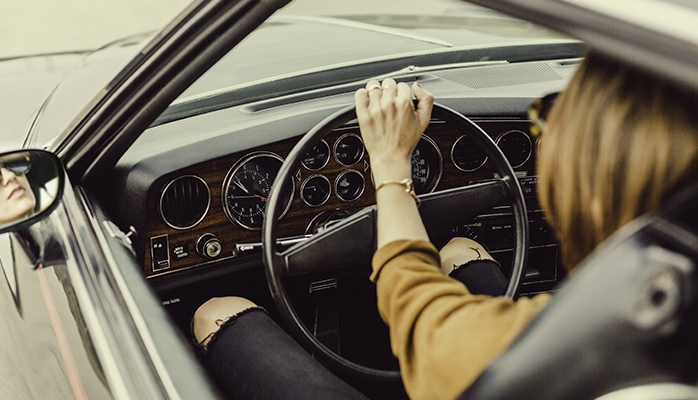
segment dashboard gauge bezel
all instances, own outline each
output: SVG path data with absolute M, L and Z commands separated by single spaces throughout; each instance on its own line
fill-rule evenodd
M 496 144 L 500 149 L 506 158 L 507 154 L 504 151 L 499 145 L 501 140 L 505 137 L 510 134 L 515 134 L 513 133 L 522 134 L 528 140 L 529 146 L 529 150 L 526 159 L 522 162 L 516 165 L 512 164 L 507 156 L 507 159 L 513 168 L 518 168 L 527 163 L 530 159 L 533 153 L 533 142 L 529 134 L 528 134 L 522 130 L 518 129 L 511 129 L 500 134 L 495 141 Z
M 488 159 L 486 154 L 484 159 L 480 165 L 473 169 L 469 169 L 463 168 L 455 161 L 454 154 L 456 145 L 463 139 L 467 138 L 468 134 L 463 134 L 456 139 L 451 147 L 450 156 L 452 162 L 456 169 L 463 172 L 468 172 L 468 173 L 477 171 L 481 168 L 486 164 Z
M 185 230 L 190 229 L 196 226 L 204 220 L 210 209 L 211 203 L 211 190 L 207 182 L 200 176 L 192 174 L 188 174 L 186 175 L 178 176 L 167 183 L 161 191 L 158 203 L 158 212 L 163 222 L 170 227 L 177 230 Z M 191 225 L 183 227 L 178 227 L 167 220 L 163 213 L 163 206 L 162 204 L 165 194 L 170 187 L 172 185 L 177 181 L 186 178 L 195 178 L 202 182 L 207 190 L 208 203 L 201 217 Z
M 418 190 L 420 186 L 416 182 L 414 183 L 417 194 L 421 194 L 432 193 L 436 188 L 440 182 L 443 175 L 444 166 L 443 165 L 443 157 L 441 153 L 441 150 L 436 142 L 432 138 L 425 134 L 423 134 L 420 139 L 415 150 L 416 151 L 422 141 L 422 139 L 429 145 L 436 155 L 438 160 L 437 164 L 438 170 L 438 174 L 434 177 L 430 176 L 429 178 L 428 185 L 424 191 Z M 434 165 L 430 165 L 430 169 L 435 166 Z M 412 176 L 413 182 L 415 177 Z
M 327 156 L 324 163 L 320 166 L 316 168 L 311 168 L 306 165 L 304 161 L 305 160 L 301 160 L 301 164 L 306 170 L 315 172 L 321 170 L 326 167 L 329 162 L 330 159 L 333 155 L 333 150 L 327 142 L 323 139 L 322 139 L 317 143 L 316 143 L 314 147 L 323 143 L 327 150 Z
M 221 194 L 222 207 L 225 214 L 229 221 L 245 229 L 253 231 L 261 230 L 263 225 L 264 215 L 267 211 L 268 199 L 264 201 L 265 206 L 258 226 L 245 223 L 238 218 L 229 208 L 227 200 L 232 179 L 241 169 L 245 165 L 249 162 L 259 158 L 271 158 L 280 162 L 279 166 L 274 172 L 273 182 L 269 182 L 269 191 L 271 191 L 272 184 L 278 174 L 280 168 L 284 161 L 284 159 L 275 153 L 266 151 L 250 153 L 241 158 L 228 170 L 224 179 Z M 284 217 L 290 208 L 295 194 L 295 185 L 292 179 L 289 182 L 290 188 L 290 196 L 285 207 L 279 216 L 279 220 Z
M 304 204 L 310 207 L 318 207 L 322 206 L 327 203 L 332 195 L 333 187 L 332 183 L 325 175 L 319 174 L 314 174 L 305 179 L 302 183 L 300 189 L 300 197 Z M 327 183 L 329 189 L 323 201 L 319 204 L 315 205 L 308 202 L 304 196 L 304 190 L 306 186 L 311 180 L 316 178 L 320 178 L 324 179 Z
M 355 165 L 360 162 L 363 158 L 366 152 L 365 145 L 361 136 L 353 132 L 349 132 L 342 135 L 336 139 L 332 147 L 332 155 L 335 161 L 338 164 L 344 167 L 351 167 Z M 360 142 L 362 147 L 361 151 L 356 160 L 356 161 L 350 164 L 346 164 L 340 160 L 337 154 L 337 147 L 341 141 L 343 139 L 347 137 L 353 137 L 357 137 Z
M 348 169 L 343 171 L 336 177 L 333 185 L 332 186 L 335 196 L 340 200 L 347 203 L 350 203 L 357 200 L 365 193 L 366 185 L 366 179 L 363 174 L 359 171 L 355 169 Z M 349 200 L 342 198 L 339 194 L 337 187 L 341 178 L 346 175 L 351 173 L 355 173 L 362 178 L 362 186 L 360 191 L 356 195 L 353 199 L 349 199 Z

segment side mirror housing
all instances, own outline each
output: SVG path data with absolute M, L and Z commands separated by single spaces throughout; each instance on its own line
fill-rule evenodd
M 65 182 L 65 172 L 61 162 L 55 154 L 42 150 L 22 150 L 0 154 L 0 233 L 16 231 L 21 230 L 41 220 L 47 216 L 56 208 L 63 193 Z

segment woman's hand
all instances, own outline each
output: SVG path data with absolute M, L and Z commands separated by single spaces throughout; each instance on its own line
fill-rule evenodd
M 384 79 L 382 86 L 375 80 L 369 81 L 365 89 L 360 89 L 355 93 L 356 111 L 364 143 L 369 154 L 372 172 L 376 185 L 389 181 L 398 181 L 411 178 L 411 155 L 419 140 L 429 123 L 433 102 L 433 96 L 417 84 L 413 85 L 414 94 L 419 103 L 415 110 L 411 88 L 404 83 L 396 84 L 394 79 Z M 376 200 L 378 208 L 377 227 L 377 243 L 379 248 L 395 240 L 428 240 L 428 236 L 420 217 L 414 198 L 400 184 L 389 184 L 376 192 Z
M 406 83 L 397 84 L 393 78 L 383 80 L 382 86 L 376 79 L 368 82 L 365 89 L 359 89 L 355 94 L 356 111 L 363 139 L 370 158 L 371 167 L 376 184 L 389 180 L 400 180 L 411 177 L 411 168 L 410 163 L 411 155 L 421 136 L 429 124 L 434 99 L 430 92 L 423 89 L 416 83 L 410 88 Z M 419 103 L 415 110 L 412 92 Z

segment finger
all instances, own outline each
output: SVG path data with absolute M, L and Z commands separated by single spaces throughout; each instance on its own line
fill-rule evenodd
M 376 85 L 372 86 L 370 90 L 368 90 L 369 104 L 378 104 L 382 95 L 382 87 L 376 81 Z
M 392 100 L 397 94 L 397 84 L 394 79 L 390 78 L 386 78 L 382 83 L 382 92 L 383 98 L 387 97 Z
M 397 96 L 402 99 L 409 102 L 410 103 L 412 103 L 412 100 L 413 96 L 412 91 L 409 86 L 405 83 L 404 82 L 400 82 L 397 86 Z
M 360 115 L 367 109 L 369 102 L 368 92 L 363 87 L 355 92 L 355 104 L 357 115 L 358 116 Z
M 376 88 L 381 88 L 381 86 L 380 82 L 374 79 L 370 80 L 369 80 L 366 85 L 366 90 L 370 92 L 372 90 Z
M 419 119 L 420 124 L 424 129 L 428 126 L 430 119 L 434 101 L 434 98 L 432 94 L 426 90 L 422 88 L 419 84 L 415 82 L 412 87 L 415 97 L 418 102 L 416 111 Z
M 377 100 L 380 98 L 382 87 L 381 85 L 377 80 L 373 79 L 374 80 L 369 80 L 366 85 L 366 89 L 368 93 L 368 96 L 370 100 Z

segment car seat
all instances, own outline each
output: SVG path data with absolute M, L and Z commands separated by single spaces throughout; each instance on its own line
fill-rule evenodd
M 549 304 L 534 320 L 505 353 L 493 362 L 459 398 L 463 400 L 482 399 L 496 400 L 511 399 L 557 400 L 596 399 L 610 400 L 629 399 L 697 399 L 698 353 L 698 292 L 696 267 L 698 263 L 698 188 L 698 184 L 675 196 L 672 202 L 659 212 L 639 218 L 623 228 L 596 249 L 562 285 Z

